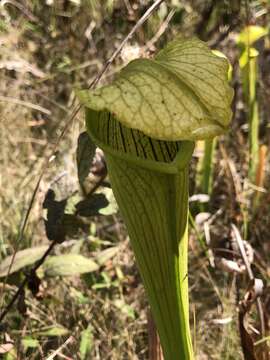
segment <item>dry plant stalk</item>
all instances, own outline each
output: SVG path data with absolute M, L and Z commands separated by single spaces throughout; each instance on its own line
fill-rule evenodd
M 148 314 L 148 334 L 149 354 L 149 360 L 164 360 L 164 359 L 160 342 L 159 336 L 151 313 L 149 309 Z
M 265 174 L 266 163 L 267 157 L 267 146 L 265 145 L 261 145 L 259 151 L 259 159 L 256 176 L 256 186 L 262 188 L 264 184 Z

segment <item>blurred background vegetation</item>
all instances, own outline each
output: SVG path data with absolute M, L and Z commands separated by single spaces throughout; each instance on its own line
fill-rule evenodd
M 76 152 L 78 135 L 84 130 L 83 113 L 78 114 L 63 138 L 42 179 L 24 236 L 20 236 L 20 230 L 45 158 L 50 154 L 76 103 L 75 88 L 84 88 L 93 80 L 104 64 L 153 1 L 145 0 L 0 0 L 0 270 L 0 304 L 2 311 L 26 274 L 29 278 L 28 285 L 1 325 L 0 356 L 6 359 L 148 359 L 147 318 L 148 306 L 124 225 L 119 214 L 108 184 L 89 202 L 80 189 L 77 175 Z M 151 56 L 175 36 L 197 36 L 228 57 L 232 65 L 231 83 L 235 91 L 233 106 L 234 114 L 229 134 L 206 146 L 202 142 L 197 145 L 191 167 L 190 206 L 190 268 L 189 272 L 192 331 L 197 359 L 243 359 L 239 336 L 237 305 L 244 295 L 249 282 L 246 272 L 241 272 L 242 258 L 235 247 L 230 224 L 236 224 L 243 238 L 255 276 L 264 280 L 265 289 L 262 300 L 265 316 L 264 323 L 269 336 L 270 296 L 269 286 L 270 168 L 269 164 L 270 128 L 270 39 L 269 34 L 270 2 L 266 0 L 249 1 L 233 0 L 167 0 L 136 33 L 99 83 L 107 83 L 124 64 L 136 57 Z M 45 230 L 44 221 L 48 207 L 44 202 L 44 198 L 52 200 L 55 209 L 64 208 L 64 238 L 36 274 L 29 274 L 29 269 L 40 257 L 50 243 L 48 239 L 48 222 Z M 260 325 L 255 306 L 249 314 L 246 327 L 254 341 L 259 339 L 258 332 Z M 97 154 L 94 175 L 99 177 L 103 164 L 102 155 Z M 256 26 L 261 28 L 253 28 L 255 39 L 247 35 L 247 26 Z M 12 254 L 18 252 L 10 272 L 8 269 Z M 57 196 L 57 205 L 47 192 L 50 188 Z

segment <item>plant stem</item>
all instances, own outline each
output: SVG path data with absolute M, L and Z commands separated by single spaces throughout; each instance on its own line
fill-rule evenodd
M 201 182 L 200 187 L 201 191 L 205 194 L 211 195 L 212 190 L 213 176 L 213 160 L 216 144 L 216 138 L 212 139 L 214 140 L 206 140 L 204 144 L 204 154 L 202 163 L 201 174 Z
M 216 138 L 212 139 L 214 140 L 206 140 L 205 143 L 205 150 L 203 166 L 204 166 L 203 186 L 203 190 L 205 194 L 211 195 L 212 191 L 213 177 L 213 160 L 216 144 Z
M 259 132 L 259 118 L 258 103 L 256 93 L 257 71 L 257 57 L 250 57 L 248 65 L 249 77 L 248 76 L 249 81 L 248 85 L 249 91 L 248 97 L 249 119 L 249 145 L 250 149 L 249 170 L 249 179 L 253 182 L 255 182 L 256 174 L 258 163 L 258 158 L 259 144 L 258 140 Z

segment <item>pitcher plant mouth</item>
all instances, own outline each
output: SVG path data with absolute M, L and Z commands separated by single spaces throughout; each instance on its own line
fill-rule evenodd
M 150 137 L 138 130 L 127 127 L 117 120 L 114 115 L 108 112 L 99 112 L 86 107 L 86 125 L 89 135 L 95 144 L 102 148 L 105 152 L 121 159 L 130 161 L 141 166 L 145 166 L 153 171 L 162 172 L 170 174 L 175 174 L 182 170 L 188 165 L 194 149 L 195 143 L 192 141 L 170 141 L 158 140 Z

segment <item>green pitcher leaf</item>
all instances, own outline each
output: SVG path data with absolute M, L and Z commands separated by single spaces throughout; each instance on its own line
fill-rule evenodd
M 121 71 L 112 84 L 93 91 L 85 90 L 77 93 L 86 110 L 86 124 L 88 133 L 96 144 L 102 148 L 105 154 L 111 185 L 122 216 L 126 225 L 160 339 L 165 360 L 194 360 L 189 324 L 188 277 L 187 257 L 188 249 L 188 164 L 192 156 L 194 140 L 211 138 L 223 132 L 228 128 L 231 117 L 231 103 L 233 92 L 228 83 L 228 59 L 216 55 L 199 39 L 173 41 L 153 59 L 141 59 L 132 61 Z M 104 282 L 101 286 L 111 286 L 112 282 L 104 277 Z M 115 305 L 122 309 L 123 304 L 119 303 Z
M 139 130 L 150 137 L 162 140 L 193 140 L 209 138 L 222 133 L 227 129 L 231 119 L 230 103 L 234 94 L 227 81 L 228 61 L 213 54 L 205 43 L 197 39 L 189 40 L 176 40 L 172 42 L 153 59 L 140 59 L 132 61 L 121 71 L 112 84 L 92 91 L 87 90 L 79 91 L 78 95 L 83 105 L 95 111 L 100 112 L 104 111 L 114 115 L 116 119 L 128 127 Z

